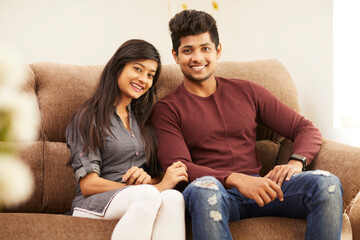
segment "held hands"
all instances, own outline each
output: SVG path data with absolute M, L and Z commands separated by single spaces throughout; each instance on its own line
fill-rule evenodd
M 290 160 L 287 164 L 283 165 L 279 165 L 275 166 L 267 175 L 263 176 L 271 180 L 281 187 L 284 181 L 289 181 L 292 176 L 296 173 L 298 173 L 302 172 L 302 163 L 298 161 Z
M 151 176 L 145 172 L 142 168 L 139 168 L 135 166 L 133 166 L 124 174 L 122 178 L 122 182 L 126 183 L 126 185 L 133 185 L 146 184 L 150 184 L 151 182 Z
M 260 177 L 256 177 L 238 173 L 232 173 L 226 178 L 225 183 L 228 188 L 236 187 L 241 194 L 246 197 L 254 200 L 261 207 L 273 201 L 277 198 L 281 201 L 283 201 L 283 193 L 280 187 L 274 182 L 268 178 Z
M 162 191 L 167 189 L 171 189 L 175 187 L 178 182 L 183 181 L 188 182 L 188 178 L 187 169 L 186 165 L 179 161 L 177 161 L 172 164 L 172 165 L 168 167 L 163 178 L 160 183 L 156 185 L 159 191 Z

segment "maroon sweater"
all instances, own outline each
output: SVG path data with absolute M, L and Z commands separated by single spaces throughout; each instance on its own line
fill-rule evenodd
M 322 140 L 320 132 L 313 124 L 278 100 L 274 95 L 260 85 L 245 80 L 231 79 L 216 77 L 218 85 L 217 91 L 209 97 L 201 97 L 188 92 L 182 84 L 168 95 L 155 104 L 152 120 L 155 127 L 158 140 L 158 159 L 164 170 L 174 162 L 180 160 L 188 167 L 189 183 L 198 177 L 207 176 L 214 176 L 224 184 L 224 179 L 233 172 L 242 173 L 251 175 L 258 174 L 262 164 L 257 158 L 255 149 L 256 137 L 256 128 L 260 123 L 294 142 L 294 152 L 307 157 L 308 163 L 312 161 L 319 151 Z

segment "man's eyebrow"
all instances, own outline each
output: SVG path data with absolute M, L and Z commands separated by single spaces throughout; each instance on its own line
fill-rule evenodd
M 194 46 L 192 45 L 186 45 L 181 48 L 191 48 Z M 200 46 L 206 46 L 211 44 L 209 43 L 202 43 L 204 44 L 200 44 Z
M 143 67 L 143 68 L 147 68 L 147 67 L 140 63 L 136 62 L 133 64 L 137 64 Z M 150 72 L 156 72 L 156 70 L 150 69 Z

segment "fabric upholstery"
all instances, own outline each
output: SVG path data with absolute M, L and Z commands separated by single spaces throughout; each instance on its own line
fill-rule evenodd
M 89 98 L 98 82 L 103 66 L 81 66 L 60 64 L 48 63 L 38 63 L 30 65 L 36 77 L 36 90 L 39 106 L 41 113 L 41 121 L 43 128 L 44 138 L 50 141 L 59 142 L 65 142 L 65 129 L 74 112 L 85 100 Z
M 22 90 L 37 97 L 39 109 L 41 114 L 41 125 L 39 137 L 37 141 L 26 143 L 10 143 L 16 145 L 21 159 L 29 166 L 33 173 L 35 184 L 35 190 L 29 201 L 14 209 L 2 209 L 0 216 L 0 239 L 109 239 L 117 221 L 86 219 L 62 215 L 70 210 L 72 200 L 75 194 L 75 179 L 71 167 L 65 165 L 69 159 L 69 151 L 65 143 L 65 129 L 74 112 L 91 94 L 99 80 L 101 72 L 104 66 L 86 66 L 62 64 L 45 62 L 40 62 L 26 65 L 27 74 Z M 320 169 L 330 171 L 339 177 L 344 188 L 344 214 L 342 239 L 351 239 L 354 233 L 354 239 L 360 239 L 360 181 L 358 177 L 360 170 L 360 149 L 327 140 L 325 140 L 318 156 L 313 162 L 309 169 Z M 296 89 L 285 66 L 276 60 L 265 60 L 248 62 L 218 62 L 217 75 L 222 77 L 246 79 L 260 84 L 271 91 L 276 96 L 295 111 L 299 111 Z M 257 218 L 230 222 L 230 228 L 235 239 L 304 239 L 306 223 L 304 219 L 272 218 Z M 258 126 L 256 149 L 259 158 L 262 163 L 261 175 L 264 175 L 277 164 L 287 163 L 288 155 L 292 153 L 292 142 L 263 126 Z M 163 70 L 157 85 L 157 99 L 161 98 L 179 85 L 182 81 L 182 75 L 178 66 L 173 64 L 163 66 Z M 187 227 L 187 238 L 191 240 L 191 228 Z
M 43 211 L 47 213 L 64 213 L 70 211 L 72 201 L 75 196 L 75 189 L 74 187 L 76 183 L 72 168 L 72 167 L 66 165 L 70 157 L 70 153 L 65 143 L 55 142 L 45 142 L 44 149 L 44 186 Z
M 27 165 L 28 165 L 32 173 L 35 186 L 34 191 L 32 195 L 28 201 L 16 208 L 4 209 L 4 211 L 17 212 L 41 212 L 41 208 L 43 193 L 44 186 L 43 179 L 43 160 L 42 156 L 43 152 L 43 142 L 39 141 L 33 142 L 11 143 L 11 145 L 16 146 L 16 152 L 21 160 Z M 0 142 L 0 147 L 6 143 Z

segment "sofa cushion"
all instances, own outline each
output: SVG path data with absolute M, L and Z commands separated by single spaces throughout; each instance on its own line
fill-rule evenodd
M 83 102 L 89 98 L 99 80 L 103 66 L 87 66 L 69 65 L 54 63 L 43 63 L 33 63 L 30 66 L 34 73 L 36 80 L 36 90 L 41 116 L 41 120 L 43 131 L 43 137 L 49 141 L 60 142 L 65 142 L 65 129 L 75 111 Z
M 30 169 L 32 173 L 33 178 L 35 187 L 34 186 L 34 191 L 30 199 L 19 206 L 12 208 L 6 209 L 2 209 L 3 211 L 18 212 L 41 212 L 41 206 L 43 194 L 43 186 L 44 188 L 43 179 L 43 141 L 37 141 L 35 142 L 26 142 L 8 143 L 0 142 L 0 147 L 5 144 L 11 144 L 16 147 L 16 154 L 18 154 L 20 160 L 24 162 Z
M 65 240 L 71 239 L 84 240 L 110 239 L 113 230 L 118 220 L 101 220 L 75 217 L 51 214 L 37 214 L 5 213 L 0 213 L 0 239 L 29 239 L 46 240 L 50 239 Z M 305 239 L 306 220 L 302 219 L 295 219 L 276 217 L 262 217 L 230 222 L 229 225 L 234 240 L 248 240 L 259 239 L 266 240 L 299 239 Z M 349 218 L 344 214 L 341 240 L 352 240 L 352 235 Z M 186 231 L 187 240 L 192 240 L 191 227 L 188 223 Z
M 277 155 L 280 145 L 275 143 L 275 142 L 268 140 L 262 140 L 260 141 L 256 141 L 256 153 L 258 158 L 261 163 L 262 167 L 260 171 L 260 175 L 263 176 L 267 174 L 270 170 L 274 168 Z
M 70 156 L 70 152 L 67 147 L 66 143 L 56 142 L 49 142 L 45 141 L 44 146 L 44 194 L 42 208 L 42 212 L 51 213 L 65 213 L 71 210 L 71 203 L 75 196 L 76 191 L 75 187 L 76 181 L 74 176 L 72 167 L 66 165 L 67 161 L 68 161 Z
M 14 239 L 23 240 L 28 239 L 47 240 L 51 239 L 62 240 L 76 239 L 77 240 L 97 240 L 110 239 L 113 230 L 118 220 L 100 220 L 84 218 L 53 214 L 42 214 L 0 213 L 0 239 L 7 240 Z

